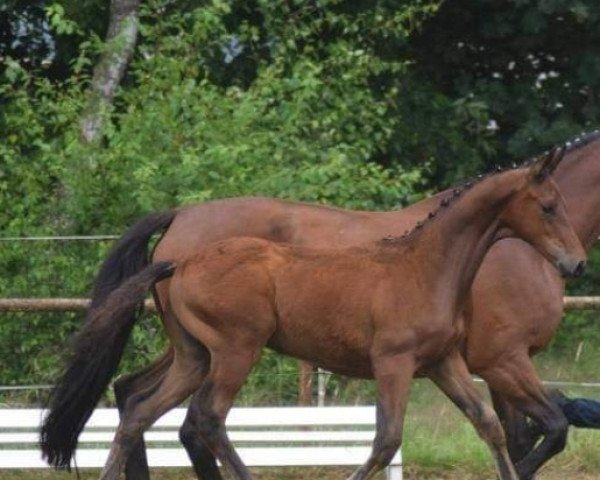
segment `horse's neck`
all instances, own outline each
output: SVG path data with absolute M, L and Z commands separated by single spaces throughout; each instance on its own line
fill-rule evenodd
M 600 140 L 596 140 L 590 144 L 570 152 L 560 166 L 554 176 L 566 202 L 572 224 L 580 239 L 587 249 L 593 245 L 600 234 Z
M 433 269 L 429 269 L 430 281 L 435 289 L 440 289 L 450 295 L 454 295 L 453 300 L 459 304 L 465 299 L 476 274 L 486 253 L 494 241 L 499 223 L 499 215 L 514 192 L 518 178 L 523 176 L 523 171 L 515 170 L 491 177 L 481 182 L 465 192 L 433 221 L 423 229 L 423 241 L 424 254 L 430 259 L 435 259 L 432 265 Z

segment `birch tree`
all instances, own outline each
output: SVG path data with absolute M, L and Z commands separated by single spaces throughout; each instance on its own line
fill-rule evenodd
M 88 102 L 83 114 L 81 122 L 81 133 L 84 140 L 88 143 L 93 143 L 99 140 L 105 116 L 110 110 L 115 92 L 124 76 L 128 65 L 134 52 L 139 30 L 139 14 L 140 0 L 111 0 L 109 24 L 104 51 L 94 69 Z

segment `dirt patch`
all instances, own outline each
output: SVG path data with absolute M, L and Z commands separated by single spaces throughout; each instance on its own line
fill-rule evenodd
M 345 480 L 353 470 L 352 468 L 314 468 L 300 467 L 298 468 L 286 468 L 252 469 L 255 480 Z M 404 480 L 495 480 L 495 474 L 491 471 L 487 474 L 475 474 L 465 471 L 457 471 L 443 472 L 430 469 L 405 467 L 404 472 Z M 12 470 L 14 471 L 3 471 L 0 476 L 4 480 L 72 480 L 76 475 L 63 472 L 57 472 L 48 470 L 38 471 Z M 554 469 L 546 468 L 535 480 L 600 480 L 600 472 L 596 473 L 572 468 L 566 468 Z M 195 476 L 190 469 L 152 469 L 152 480 L 196 480 Z M 81 480 L 88 480 L 97 479 L 99 470 L 81 470 Z M 385 474 L 380 474 L 373 480 L 385 480 Z

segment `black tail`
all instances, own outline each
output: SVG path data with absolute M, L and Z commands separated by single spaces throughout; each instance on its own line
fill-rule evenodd
M 129 229 L 112 249 L 102 266 L 94 282 L 94 286 L 91 297 L 90 311 L 102 304 L 110 293 L 121 285 L 123 281 L 141 271 L 149 262 L 148 244 L 153 234 L 168 228 L 177 214 L 176 209 L 149 215 L 141 219 Z
M 148 291 L 157 282 L 173 275 L 175 264 L 168 262 L 161 262 L 147 267 L 140 272 L 126 280 L 121 286 L 109 294 L 102 305 L 92 310 L 88 319 L 79 333 L 75 337 L 72 356 L 62 377 L 56 385 L 51 395 L 49 403 L 49 411 L 42 424 L 40 441 L 43 454 L 49 464 L 57 468 L 70 468 L 70 462 L 77 445 L 78 437 L 117 369 L 125 346 Z

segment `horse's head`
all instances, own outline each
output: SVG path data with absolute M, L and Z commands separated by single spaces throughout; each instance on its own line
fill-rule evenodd
M 563 198 L 552 177 L 553 172 L 564 156 L 564 148 L 558 148 L 537 160 L 530 166 L 524 176 L 524 182 L 504 210 L 500 218 L 502 224 L 512 230 L 515 234 L 531 244 L 566 277 L 581 275 L 585 267 L 586 259 L 585 251 L 570 222 Z

